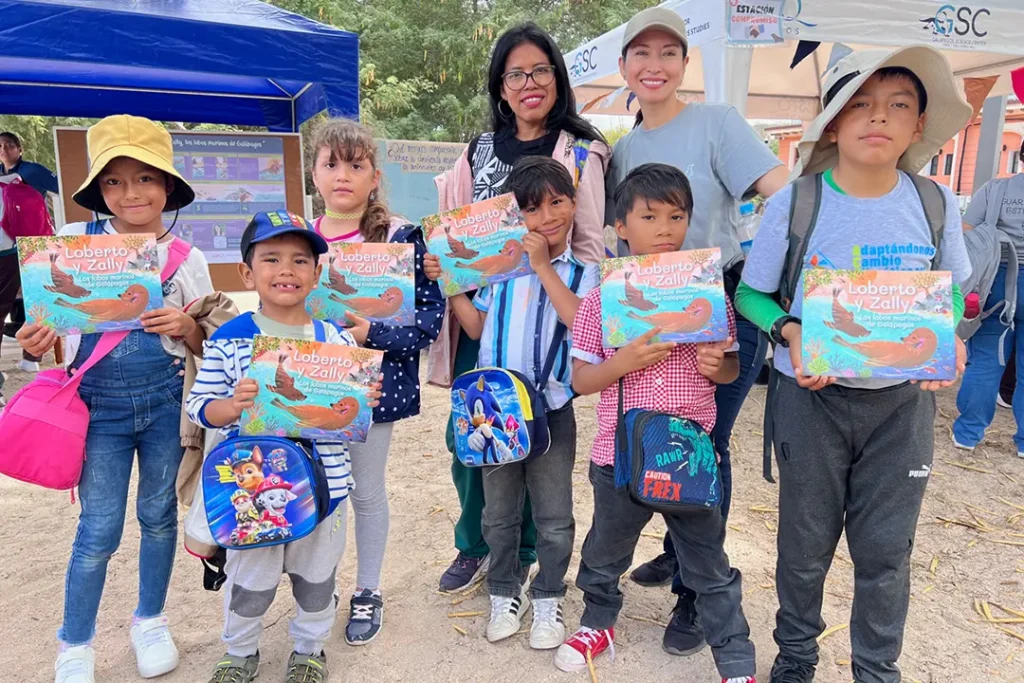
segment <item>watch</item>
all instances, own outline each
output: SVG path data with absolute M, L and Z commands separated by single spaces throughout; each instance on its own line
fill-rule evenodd
M 784 348 L 788 348 L 790 343 L 782 337 L 782 330 L 786 324 L 793 322 L 798 324 L 802 323 L 800 319 L 791 315 L 784 315 L 776 320 L 769 332 L 769 337 L 772 342 Z

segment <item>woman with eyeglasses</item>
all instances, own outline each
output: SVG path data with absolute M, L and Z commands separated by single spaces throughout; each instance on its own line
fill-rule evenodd
M 454 168 L 436 178 L 440 212 L 505 193 L 504 183 L 514 163 L 524 156 L 551 156 L 565 165 L 576 184 L 576 220 L 569 237 L 572 254 L 583 263 L 595 263 L 605 257 L 603 233 L 605 205 L 604 177 L 610 151 L 599 131 L 578 115 L 567 69 L 555 41 L 535 24 L 527 23 L 508 30 L 497 39 L 490 64 L 488 82 L 493 129 L 473 139 Z M 441 591 L 457 592 L 473 586 L 487 571 L 489 549 L 482 536 L 483 497 L 481 468 L 466 468 L 453 456 L 452 473 L 462 511 L 455 528 L 457 556 L 440 580 Z M 431 347 L 428 359 L 428 382 L 449 387 L 454 377 L 475 368 L 480 343 L 460 334 L 459 325 L 448 311 L 438 341 Z M 520 560 L 525 572 L 536 562 L 536 533 L 527 500 L 524 506 L 521 534 Z M 450 418 L 446 438 L 449 451 L 455 452 Z

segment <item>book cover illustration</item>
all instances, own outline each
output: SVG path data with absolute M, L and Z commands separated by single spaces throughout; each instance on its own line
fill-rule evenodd
M 27 322 L 49 326 L 59 335 L 94 333 L 142 328 L 140 317 L 144 312 L 164 307 L 156 240 L 153 234 L 106 234 L 92 235 L 17 238 L 17 246 Z
M 318 285 L 307 298 L 307 310 L 313 318 L 332 320 L 344 325 L 347 310 L 370 321 L 397 327 L 415 325 L 415 295 L 414 286 L 415 252 L 412 244 L 370 243 L 337 243 L 331 245 L 329 253 L 321 257 L 322 271 Z
M 320 342 L 258 335 L 254 338 L 250 367 L 246 377 L 256 380 L 259 388 L 253 407 L 243 412 L 240 421 L 240 434 L 246 436 L 265 435 L 318 440 L 364 442 L 371 425 L 372 410 L 368 405 L 369 385 L 379 380 L 383 351 Z
M 804 374 L 849 378 L 869 378 L 911 380 L 950 380 L 955 378 L 955 330 L 953 322 L 951 273 L 940 271 L 857 271 L 822 269 L 808 269 L 803 272 L 802 352 Z
M 530 274 L 529 258 L 521 242 L 527 231 L 520 209 L 513 194 L 509 193 L 422 219 L 427 251 L 440 257 L 442 274 L 438 281 L 443 295 L 447 297 Z
M 721 341 L 729 338 L 728 321 L 720 249 L 714 248 L 606 259 L 601 264 L 601 306 L 604 331 L 603 344 L 608 348 L 622 347 L 656 327 L 661 328 L 657 341 L 684 343 L 699 343 Z

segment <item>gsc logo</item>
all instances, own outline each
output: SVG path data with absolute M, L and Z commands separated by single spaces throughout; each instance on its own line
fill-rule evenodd
M 932 35 L 950 38 L 957 36 L 961 37 L 970 35 L 976 38 L 983 38 L 988 35 L 988 31 L 983 30 L 979 24 L 979 20 L 983 17 L 991 17 L 991 11 L 986 8 L 980 8 L 976 10 L 968 6 L 957 7 L 953 5 L 947 4 L 939 8 L 934 17 L 930 17 L 920 20 L 925 30 L 931 30 Z
M 596 57 L 598 46 L 594 46 L 580 51 L 576 56 L 570 68 L 570 74 L 572 78 L 578 78 L 597 69 L 597 61 Z

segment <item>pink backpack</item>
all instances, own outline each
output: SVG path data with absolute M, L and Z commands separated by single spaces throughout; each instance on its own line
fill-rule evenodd
M 77 389 L 84 374 L 110 352 L 128 335 L 128 331 L 104 332 L 90 356 L 74 375 L 70 377 L 63 367 L 40 372 L 34 380 L 17 392 L 0 415 L 0 473 L 19 480 L 51 489 L 69 490 L 78 485 L 85 457 L 85 446 L 90 417 L 88 409 L 78 394 Z M 191 246 L 177 237 L 169 246 L 168 260 L 160 275 L 165 283 L 187 259 Z M 45 438 L 45 446 L 40 448 L 40 440 Z
M 0 211 L 0 228 L 11 238 L 41 236 L 52 236 L 54 232 L 51 218 L 48 211 L 45 198 L 36 190 L 23 182 L 15 182 L 7 184 L 0 184 L 0 195 L 2 195 L 2 211 Z

